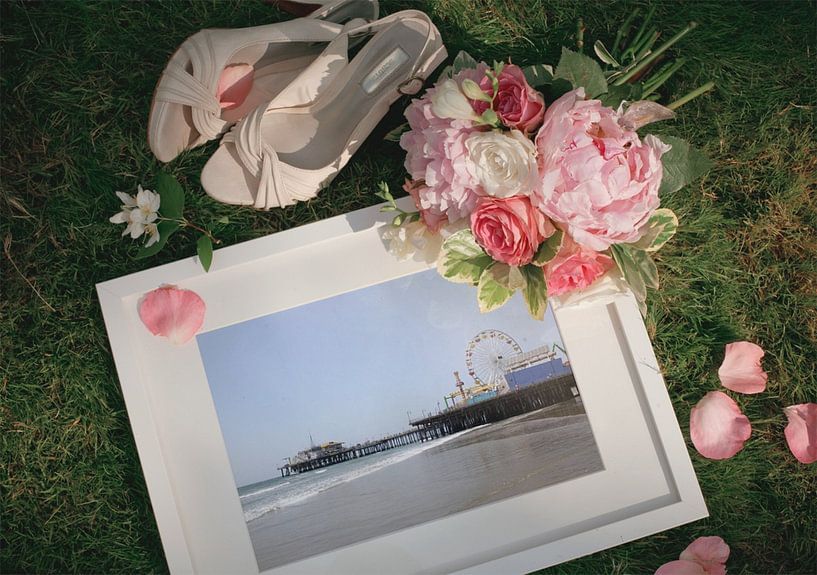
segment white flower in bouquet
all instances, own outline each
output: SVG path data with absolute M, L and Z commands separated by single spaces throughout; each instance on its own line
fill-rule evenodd
M 535 186 L 538 174 L 536 159 L 536 149 L 532 141 L 518 130 L 513 130 L 509 133 L 493 132 L 476 132 L 467 137 L 465 144 L 467 151 L 466 160 L 468 169 L 481 184 L 486 194 L 499 198 L 506 198 L 517 195 L 529 195 Z
M 461 90 L 458 83 L 452 79 L 448 79 L 436 87 L 436 91 L 431 99 L 432 103 L 432 110 L 435 115 L 442 118 L 465 120 L 476 120 L 476 115 L 470 102 Z

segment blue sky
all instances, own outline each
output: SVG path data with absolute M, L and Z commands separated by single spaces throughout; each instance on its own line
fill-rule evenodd
M 444 405 L 443 396 L 455 391 L 453 371 L 458 371 L 467 385 L 473 385 L 465 364 L 465 348 L 473 336 L 483 329 L 499 329 L 514 338 L 524 351 L 561 340 L 549 307 L 543 323 L 530 318 L 519 293 L 500 310 L 480 315 L 474 287 L 445 281 L 435 270 L 430 270 L 198 335 L 197 338 L 237 485 L 242 486 L 276 476 L 283 459 L 309 446 L 310 432 L 316 443 L 339 441 L 352 444 L 408 429 L 408 413 L 415 419 Z

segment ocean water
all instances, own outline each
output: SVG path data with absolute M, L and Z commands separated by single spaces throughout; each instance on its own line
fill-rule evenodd
M 432 441 L 403 447 L 303 474 L 270 480 L 241 488 L 239 494 L 260 570 L 268 569 L 507 498 L 604 469 L 586 415 L 550 416 L 545 409 L 469 430 Z

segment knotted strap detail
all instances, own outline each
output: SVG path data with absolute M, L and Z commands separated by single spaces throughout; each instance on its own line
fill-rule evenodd
M 233 144 L 240 160 L 244 167 L 259 180 L 253 206 L 258 209 L 267 209 L 292 205 L 299 201 L 309 200 L 316 195 L 317 190 L 304 182 L 304 178 L 299 177 L 300 170 L 281 161 L 273 148 L 261 140 L 260 122 L 267 108 L 261 105 L 223 136 L 222 144 Z

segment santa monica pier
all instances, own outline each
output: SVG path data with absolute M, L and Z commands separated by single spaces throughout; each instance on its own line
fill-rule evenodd
M 511 336 L 498 330 L 485 330 L 473 337 L 466 346 L 465 359 L 472 385 L 467 386 L 457 371 L 453 372 L 453 391 L 443 397 L 444 409 L 438 401 L 438 409 L 417 419 L 409 419 L 410 429 L 402 432 L 352 446 L 345 446 L 343 442 L 332 441 L 310 447 L 287 459 L 287 463 L 279 468 L 282 477 L 321 468 L 414 443 L 431 440 L 464 430 L 544 408 L 551 408 L 555 415 L 568 415 L 582 412 L 581 402 L 568 359 L 557 354 L 557 349 L 565 356 L 565 351 L 555 343 L 524 352 Z

